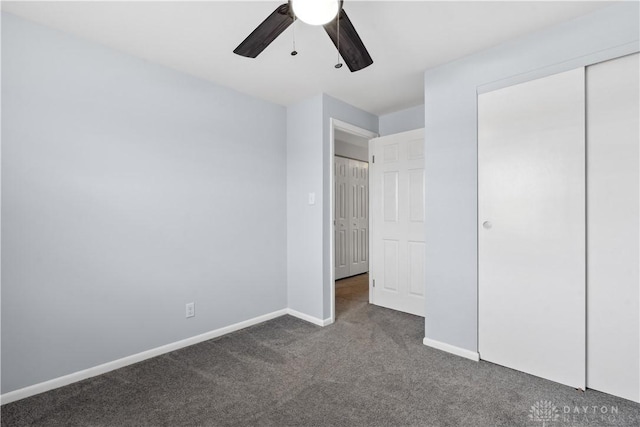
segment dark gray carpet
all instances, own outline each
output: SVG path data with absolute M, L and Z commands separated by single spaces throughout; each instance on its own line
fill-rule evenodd
M 640 405 L 590 390 L 585 393 L 558 384 L 485 362 L 475 363 L 422 345 L 424 327 L 422 318 L 368 305 L 366 276 L 359 276 L 337 284 L 337 318 L 336 324 L 323 328 L 287 316 L 62 388 L 2 406 L 2 426 L 251 426 L 539 426 L 575 426 L 640 425 Z M 554 406 L 533 413 L 532 406 L 544 401 Z

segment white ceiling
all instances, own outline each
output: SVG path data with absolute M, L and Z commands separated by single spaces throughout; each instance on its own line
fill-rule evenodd
M 374 65 L 352 74 L 346 66 L 336 70 L 337 52 L 323 29 L 296 22 L 295 27 L 297 56 L 292 57 L 292 29 L 288 29 L 254 60 L 238 56 L 231 52 L 255 27 L 283 1 L 113 2 L 2 2 L 2 9 L 22 17 L 99 43 L 278 104 L 287 105 L 323 92 L 374 114 L 382 114 L 421 104 L 423 96 L 423 71 L 536 30 L 583 15 L 608 4 L 608 2 L 548 2 L 365 1 L 345 0 L 344 7 L 374 60 Z

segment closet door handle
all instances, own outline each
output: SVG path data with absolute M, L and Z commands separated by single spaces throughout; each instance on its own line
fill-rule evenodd
M 489 221 L 484 221 L 482 224 L 483 228 L 487 229 L 487 230 L 492 228 L 492 223 Z

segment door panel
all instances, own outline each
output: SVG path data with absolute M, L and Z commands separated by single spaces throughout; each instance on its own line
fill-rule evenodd
M 567 72 L 513 86 L 478 96 L 479 334 L 479 351 L 482 359 L 578 388 L 585 388 L 585 122 L 584 68 Z
M 587 199 L 588 218 L 587 223 L 587 387 L 640 402 L 640 274 L 639 267 L 640 249 L 639 206 L 640 182 L 640 121 L 639 95 L 640 55 L 635 54 L 587 67 L 587 150 L 588 154 Z
M 383 244 L 384 246 L 383 258 L 384 266 L 384 280 L 382 284 L 386 290 L 398 292 L 398 251 L 399 242 L 396 240 L 384 240 Z
M 369 229 L 368 206 L 368 193 L 369 189 L 368 163 L 355 160 L 349 160 L 350 174 L 351 179 L 350 184 L 353 192 L 352 209 L 350 216 L 351 220 L 350 226 L 353 231 L 353 257 L 350 261 L 350 275 L 362 274 L 369 270 L 369 259 L 368 236 Z
M 424 297 L 424 278 L 425 270 L 424 270 L 425 246 L 424 242 L 409 242 L 408 248 L 409 262 L 409 294 L 420 297 Z
M 334 160 L 334 186 L 335 204 L 334 202 L 335 234 L 334 242 L 335 246 L 335 280 L 349 276 L 349 244 L 351 236 L 349 234 L 349 217 L 348 212 L 349 208 L 348 199 L 348 181 L 349 183 L 348 170 L 349 160 L 341 157 L 336 156 Z
M 371 222 L 372 223 L 370 280 L 374 283 L 372 303 L 389 308 L 417 315 L 424 316 L 425 306 L 424 294 L 425 252 L 424 229 L 424 130 L 419 130 L 373 139 L 370 143 L 370 151 L 376 159 L 370 166 Z
M 398 181 L 399 171 L 391 171 L 389 172 L 384 172 L 383 177 L 384 183 L 383 181 L 384 190 L 382 202 L 384 211 L 384 220 L 387 225 L 390 223 L 397 223 L 398 219 Z
M 424 209 L 424 169 L 414 169 L 409 171 L 409 221 L 412 222 L 423 223 L 425 214 Z

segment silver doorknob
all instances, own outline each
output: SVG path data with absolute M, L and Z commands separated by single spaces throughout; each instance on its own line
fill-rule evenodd
M 489 221 L 484 221 L 482 225 L 483 225 L 483 228 L 487 229 L 491 229 L 492 227 L 492 223 Z

